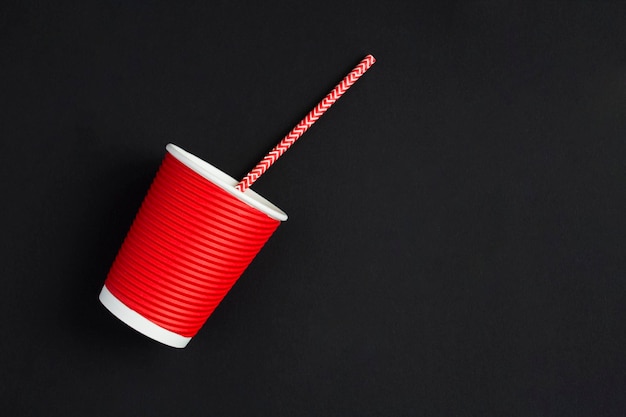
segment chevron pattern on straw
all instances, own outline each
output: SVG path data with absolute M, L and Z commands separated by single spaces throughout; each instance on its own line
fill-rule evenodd
M 239 191 L 243 192 L 248 188 L 286 151 L 335 103 L 376 61 L 372 55 L 367 55 L 335 88 L 288 133 L 245 177 L 238 183 L 237 188 Z

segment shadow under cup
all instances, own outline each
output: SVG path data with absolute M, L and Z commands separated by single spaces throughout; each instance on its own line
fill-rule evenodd
M 173 347 L 184 348 L 198 331 L 279 225 L 287 216 L 283 211 L 250 189 L 242 193 L 235 188 L 238 181 L 197 157 L 172 144 L 167 144 L 166 155 L 111 268 L 99 297 L 103 305 L 127 325 L 155 340 Z

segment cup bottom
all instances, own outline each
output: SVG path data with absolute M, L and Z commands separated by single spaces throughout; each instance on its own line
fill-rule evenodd
M 104 285 L 99 296 L 99 300 L 112 314 L 132 328 L 141 333 L 157 341 L 169 346 L 177 348 L 184 348 L 190 341 L 192 337 L 185 337 L 159 326 L 145 318 L 135 311 L 126 306 L 107 289 L 106 285 Z

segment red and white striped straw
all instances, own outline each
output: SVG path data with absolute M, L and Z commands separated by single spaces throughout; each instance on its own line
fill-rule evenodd
M 236 186 L 239 191 L 243 192 L 248 188 L 288 149 L 335 103 L 376 61 L 372 55 L 367 55 L 338 85 L 284 137 Z

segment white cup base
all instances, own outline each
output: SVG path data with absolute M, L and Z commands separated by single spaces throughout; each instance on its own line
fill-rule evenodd
M 192 337 L 185 337 L 159 326 L 145 318 L 135 311 L 131 309 L 124 304 L 109 291 L 105 284 L 99 296 L 100 302 L 114 315 L 129 326 L 139 332 L 157 341 L 169 346 L 177 348 L 184 348 L 190 341 Z

